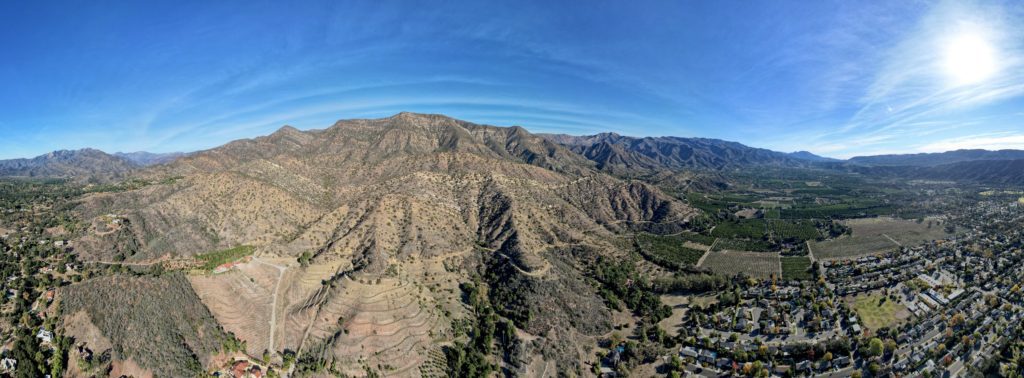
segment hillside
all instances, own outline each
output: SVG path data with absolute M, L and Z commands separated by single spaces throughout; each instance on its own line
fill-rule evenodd
M 969 181 L 992 184 L 1015 185 L 1024 185 L 1024 159 L 1008 160 L 987 160 L 965 161 L 922 168 L 914 172 L 917 177 L 932 179 L 954 181 Z
M 858 164 L 882 166 L 935 166 L 969 161 L 988 160 L 1009 160 L 1024 159 L 1024 150 L 999 150 L 995 151 L 974 149 L 975 150 L 960 150 L 936 153 L 900 154 L 890 155 L 860 156 L 849 158 L 849 162 Z
M 87 180 L 107 181 L 125 177 L 137 168 L 135 164 L 125 159 L 111 155 L 95 149 L 81 149 L 79 150 L 62 150 L 49 153 L 32 158 L 0 160 L 0 176 L 63 178 L 68 178 L 72 177 Z
M 62 288 L 59 295 L 65 330 L 98 356 L 106 355 L 114 370 L 139 375 L 139 371 L 131 372 L 133 366 L 161 376 L 194 376 L 202 373 L 209 364 L 211 355 L 220 351 L 229 339 L 181 275 L 154 277 L 136 277 L 121 275 L 90 280 Z M 93 373 L 105 371 L 103 366 L 95 366 Z
M 141 151 L 126 153 L 118 152 L 113 155 L 143 167 L 148 166 L 168 163 L 186 155 L 187 154 L 179 152 L 163 153 L 153 153 Z
M 694 211 L 684 203 L 643 182 L 620 180 L 595 170 L 593 163 L 563 146 L 518 128 L 479 125 L 438 115 L 403 113 L 383 119 L 341 121 L 324 130 L 301 131 L 287 126 L 265 137 L 236 141 L 139 172 L 139 178 L 178 177 L 182 179 L 124 192 L 90 194 L 76 210 L 92 224 L 75 246 L 82 259 L 144 261 L 182 257 L 243 244 L 257 247 L 257 260 L 239 270 L 250 278 L 225 275 L 192 283 L 225 328 L 237 330 L 246 343 L 310 352 L 315 361 L 336 361 L 348 375 L 360 372 L 359 360 L 395 362 L 386 352 L 400 347 L 413 368 L 438 350 L 432 339 L 451 331 L 451 321 L 463 311 L 442 288 L 470 280 L 475 271 L 495 270 L 536 290 L 536 295 L 580 309 L 603 308 L 595 291 L 562 289 L 564 285 L 582 285 L 580 266 L 555 251 L 573 245 L 584 245 L 608 255 L 620 254 L 610 241 L 621 231 L 654 227 L 680 230 Z M 524 321 L 525 330 L 548 332 L 552 324 L 558 333 L 590 338 L 606 330 L 598 325 L 583 328 L 560 313 Z M 522 358 L 524 369 L 535 361 L 549 361 L 552 350 L 573 343 L 532 346 Z M 358 321 L 361 338 L 340 337 L 339 319 Z M 373 293 L 379 290 L 408 297 L 383 308 Z M 243 324 L 258 315 L 278 326 L 263 332 Z M 590 357 L 582 349 L 578 358 L 560 357 L 558 364 L 576 364 Z M 588 321 L 608 325 L 607 312 L 588 313 Z M 413 328 L 387 326 L 392 315 L 408 320 Z M 279 278 L 255 269 L 272 265 L 281 271 Z M 250 293 L 243 305 L 232 305 L 240 292 Z M 532 308 L 537 302 L 527 297 L 519 299 Z M 423 311 L 441 307 L 450 315 Z M 420 285 L 431 290 L 408 291 Z M 430 282 L 446 282 L 439 288 Z
M 623 136 L 613 133 L 603 133 L 589 136 L 543 135 L 548 139 L 564 146 L 594 162 L 598 168 L 608 172 L 625 173 L 634 173 L 655 172 L 666 169 L 675 170 L 710 170 L 714 171 L 768 165 L 798 167 L 810 163 L 802 158 L 769 150 L 749 147 L 739 143 L 704 138 L 658 137 L 646 137 L 640 138 Z

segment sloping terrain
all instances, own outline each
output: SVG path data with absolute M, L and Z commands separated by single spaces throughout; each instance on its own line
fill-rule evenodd
M 859 164 L 882 166 L 935 166 L 955 163 L 985 160 L 1013 160 L 1024 159 L 1024 150 L 1000 150 L 994 151 L 973 149 L 975 150 L 960 150 L 937 153 L 928 153 L 868 156 L 858 156 L 850 158 L 848 162 Z
M 543 135 L 550 140 L 563 145 L 593 161 L 599 169 L 619 174 L 628 174 L 647 173 L 667 169 L 676 169 L 718 170 L 765 165 L 796 167 L 809 165 L 810 161 L 806 159 L 779 152 L 745 146 L 739 143 L 713 139 L 699 138 L 664 137 L 646 137 L 640 138 L 623 136 L 613 133 L 603 133 L 589 136 Z
M 137 168 L 135 164 L 123 158 L 111 155 L 95 149 L 82 149 L 80 150 L 62 150 L 53 152 L 27 159 L 20 159 L 0 160 L 0 176 L 41 177 L 67 178 L 72 177 L 102 181 L 125 177 Z
M 179 152 L 163 153 L 154 153 L 142 151 L 124 153 L 120 152 L 112 154 L 115 156 L 129 161 L 140 166 L 147 166 L 168 163 L 186 155 L 187 154 Z
M 286 127 L 266 137 L 237 141 L 144 170 L 139 176 L 157 184 L 123 192 L 90 194 L 75 210 L 92 224 L 74 244 L 83 260 L 143 262 L 180 257 L 241 245 L 256 246 L 256 258 L 223 274 L 191 276 L 190 283 L 219 323 L 245 341 L 249 353 L 296 351 L 305 365 L 331 365 L 347 374 L 359 374 L 368 366 L 398 375 L 419 375 L 421 366 L 439 353 L 438 347 L 453 336 L 453 323 L 466 316 L 458 287 L 480 273 L 504 278 L 493 285 L 515 284 L 517 297 L 508 297 L 534 315 L 521 320 L 522 331 L 561 335 L 522 348 L 521 367 L 551 362 L 560 369 L 578 369 L 589 353 L 569 346 L 592 344 L 574 342 L 607 332 L 610 316 L 593 288 L 583 281 L 579 267 L 561 252 L 565 246 L 585 245 L 612 251 L 608 240 L 620 233 L 655 228 L 674 230 L 683 228 L 695 210 L 646 183 L 618 179 L 596 170 L 593 162 L 560 145 L 516 127 L 506 128 L 472 124 L 442 116 L 404 113 L 386 119 L 342 121 L 325 130 L 302 131 Z M 559 306 L 564 311 L 550 312 L 549 306 Z
M 203 372 L 212 355 L 220 351 L 227 336 L 181 274 L 156 277 L 138 277 L 122 275 L 99 278 L 72 285 L 60 290 L 59 297 L 67 332 L 77 340 L 86 342 L 96 355 L 109 354 L 112 362 L 129 361 L 162 376 L 193 376 Z

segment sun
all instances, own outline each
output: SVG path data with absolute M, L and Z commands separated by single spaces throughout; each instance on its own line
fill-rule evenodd
M 950 77 L 955 85 L 966 85 L 979 83 L 992 76 L 996 71 L 996 63 L 995 50 L 989 42 L 979 35 L 973 34 L 964 34 L 951 39 L 945 47 L 944 66 L 946 72 Z

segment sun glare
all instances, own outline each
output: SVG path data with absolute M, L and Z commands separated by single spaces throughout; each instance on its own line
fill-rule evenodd
M 956 85 L 965 85 L 978 83 L 992 76 L 996 72 L 995 50 L 991 44 L 979 35 L 969 34 L 958 36 L 950 41 L 945 48 L 945 70 Z

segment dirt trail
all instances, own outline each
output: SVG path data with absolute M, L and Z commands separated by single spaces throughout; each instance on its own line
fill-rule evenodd
M 545 274 L 549 271 L 551 267 L 551 263 L 545 259 L 542 258 L 545 263 L 543 267 L 534 271 L 528 271 L 519 267 L 516 263 L 514 259 L 503 253 L 497 253 L 503 257 L 509 260 L 510 265 L 520 273 L 528 276 L 537 277 L 543 276 Z
M 280 285 L 287 267 L 274 264 L 261 260 L 255 257 L 252 261 L 278 269 L 279 274 L 275 285 L 271 307 L 271 317 L 269 322 L 270 326 L 268 347 L 268 351 L 274 352 L 274 343 L 276 320 L 276 316 L 277 304 L 279 296 Z
M 903 247 L 902 243 L 899 242 L 894 239 L 888 235 L 884 233 L 883 234 L 880 234 L 885 237 L 889 240 L 896 244 L 898 246 Z
M 705 252 L 698 261 L 695 265 L 696 267 L 700 267 L 703 263 L 706 258 L 710 253 L 719 240 L 719 238 L 716 238 L 713 242 L 711 246 L 709 246 Z

